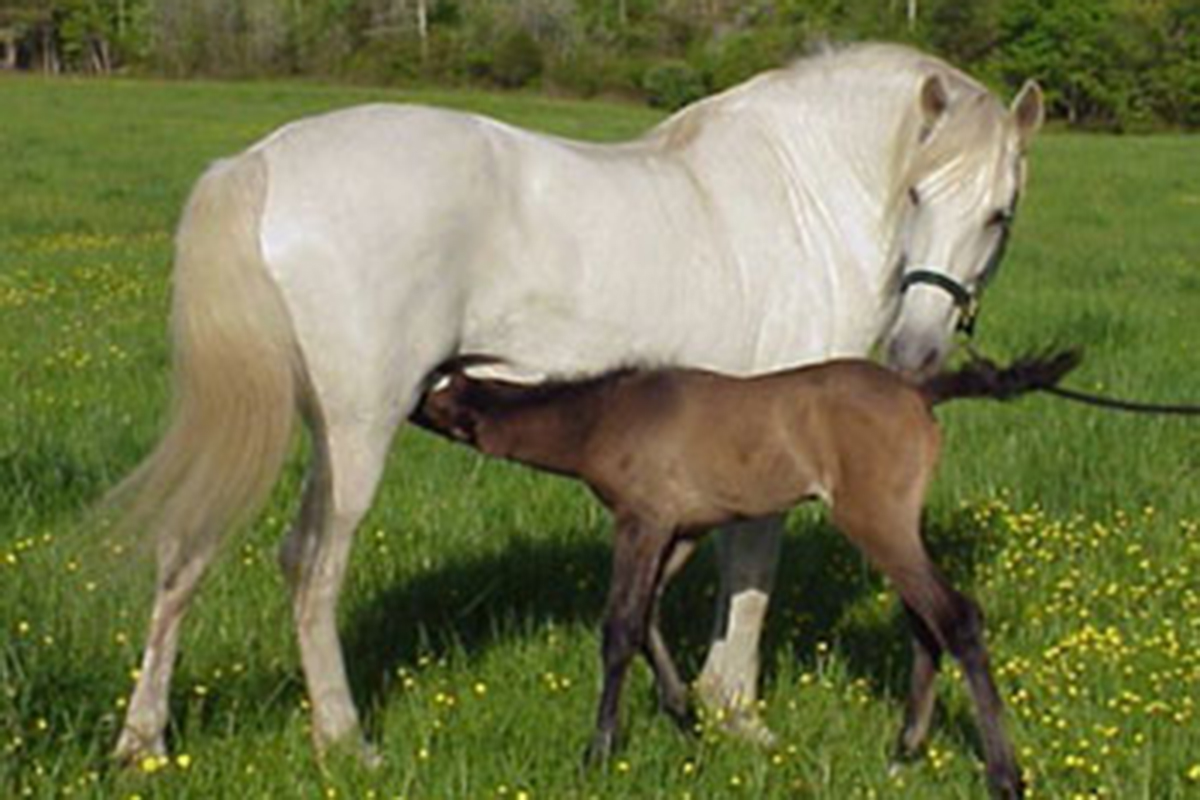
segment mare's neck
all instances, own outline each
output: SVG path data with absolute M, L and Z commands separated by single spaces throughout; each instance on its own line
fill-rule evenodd
M 726 104 L 747 113 L 709 116 L 713 135 L 697 137 L 696 148 L 729 147 L 732 141 L 742 150 L 764 146 L 786 188 L 798 249 L 796 265 L 807 292 L 796 299 L 807 314 L 817 292 L 826 318 L 819 322 L 823 356 L 864 356 L 882 335 L 895 313 L 898 301 L 893 279 L 902 244 L 900 239 L 906 196 L 900 183 L 919 137 L 919 121 L 914 112 L 917 81 L 909 68 L 887 72 L 847 61 L 844 69 L 826 69 L 817 63 L 784 70 L 747 85 L 743 91 L 729 95 Z

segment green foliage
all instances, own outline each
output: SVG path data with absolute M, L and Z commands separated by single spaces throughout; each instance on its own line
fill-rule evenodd
M 674 110 L 690 103 L 706 95 L 706 86 L 701 74 L 682 59 L 658 63 L 648 68 L 643 76 L 642 85 L 649 103 L 653 107 Z
M 929 49 L 1001 88 L 1013 92 L 1029 77 L 1042 82 L 1052 115 L 1076 126 L 1128 131 L 1167 126 L 1200 128 L 1200 0 L 889 0 L 520 0 L 150 0 L 8 0 L 0 15 L 26 31 L 25 53 L 51 49 L 51 58 L 25 59 L 26 63 L 101 73 L 128 66 L 178 76 L 326 75 L 380 83 L 478 83 L 513 88 L 535 83 L 587 96 L 603 93 L 639 94 L 653 104 L 673 104 L 695 93 L 696 82 L 681 65 L 700 76 L 706 91 L 720 90 L 764 69 L 777 66 L 821 43 L 878 39 L 906 42 Z
M 507 32 L 501 39 L 488 69 L 489 77 L 499 86 L 510 89 L 523 87 L 542 74 L 544 59 L 541 47 L 531 34 L 523 28 L 517 28 Z

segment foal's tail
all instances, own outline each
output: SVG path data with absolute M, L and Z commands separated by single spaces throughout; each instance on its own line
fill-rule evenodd
M 1006 367 L 1000 367 L 989 359 L 976 357 L 959 369 L 938 374 L 928 379 L 919 387 L 930 406 L 954 399 L 982 397 L 1005 400 L 1027 393 L 1053 387 L 1069 372 L 1077 367 L 1083 358 L 1080 349 L 1069 349 L 1040 355 L 1032 355 L 1019 358 Z
M 259 244 L 259 226 L 266 189 L 265 167 L 259 155 L 249 155 L 215 165 L 198 182 L 187 205 L 177 235 L 170 331 L 173 345 L 173 406 L 168 427 L 154 451 L 110 494 L 107 502 L 119 506 L 122 527 L 148 528 L 156 533 L 160 576 L 167 579 L 195 555 L 213 551 L 225 531 L 259 508 L 279 474 L 288 449 L 296 411 L 299 357 L 291 321 L 277 288 L 268 277 Z

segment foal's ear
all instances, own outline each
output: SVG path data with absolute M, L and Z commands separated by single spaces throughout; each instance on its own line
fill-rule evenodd
M 1044 121 L 1044 95 L 1037 81 L 1030 80 L 1025 83 L 1012 103 L 1011 110 L 1022 146 L 1027 145 L 1041 127 Z
M 923 80 L 919 93 L 919 108 L 922 116 L 921 141 L 926 140 L 937 123 L 945 113 L 949 103 L 949 96 L 943 79 L 937 75 L 930 75 Z

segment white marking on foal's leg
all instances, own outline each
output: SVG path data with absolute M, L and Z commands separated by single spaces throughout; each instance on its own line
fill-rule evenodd
M 697 685 L 699 699 L 731 733 L 763 745 L 773 745 L 775 738 L 758 716 L 757 697 L 760 640 L 775 576 L 783 530 L 781 516 L 739 524 L 719 532 L 718 555 L 721 572 L 721 589 L 718 599 L 718 618 L 710 650 Z

